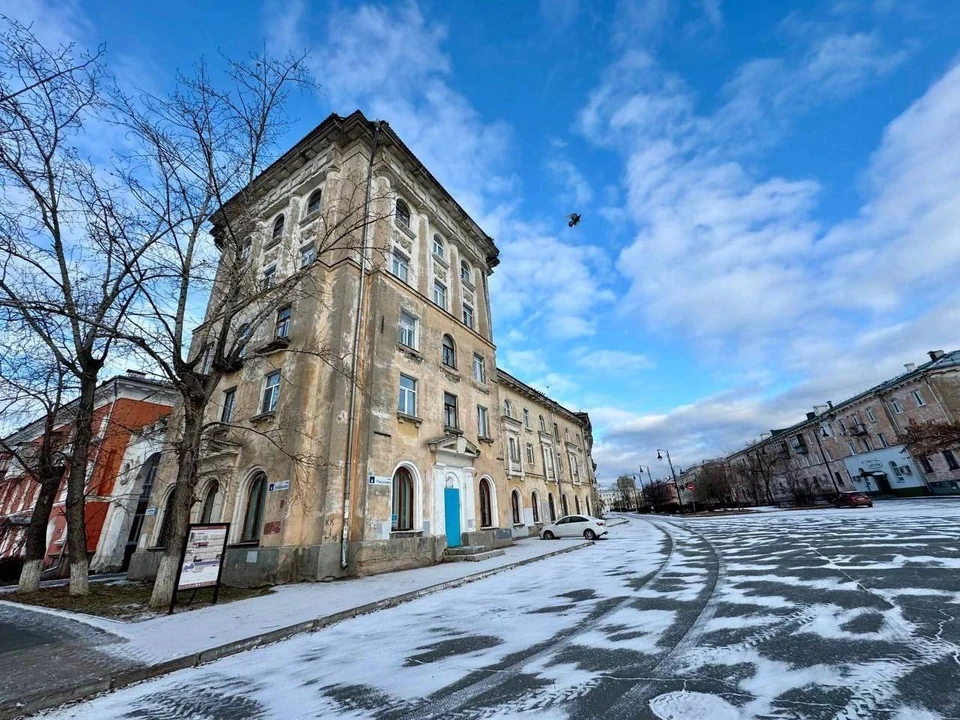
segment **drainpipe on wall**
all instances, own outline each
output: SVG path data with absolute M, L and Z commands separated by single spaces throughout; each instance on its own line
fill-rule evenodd
M 361 252 L 361 263 L 357 297 L 357 305 L 353 344 L 353 351 L 346 451 L 346 461 L 344 479 L 342 522 L 341 555 L 340 563 L 342 570 L 348 567 L 347 556 L 349 533 L 351 486 L 353 479 L 353 452 L 355 440 L 355 416 L 360 343 L 366 280 L 369 228 L 369 210 L 372 181 L 372 171 L 378 147 L 382 121 L 376 120 L 368 169 L 365 198 L 363 237 Z

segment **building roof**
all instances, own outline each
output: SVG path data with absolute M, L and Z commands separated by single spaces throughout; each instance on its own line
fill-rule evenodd
M 514 376 L 497 367 L 497 377 L 499 381 L 511 386 L 545 406 L 568 416 L 573 421 L 590 429 L 591 424 L 588 413 L 580 411 L 572 411 L 547 396 L 538 390 L 528 385 Z
M 279 176 L 285 176 L 311 157 L 308 151 L 310 147 L 336 133 L 347 136 L 361 132 L 372 138 L 379 123 L 382 138 L 394 146 L 415 168 L 416 173 L 425 178 L 454 216 L 460 217 L 466 223 L 483 247 L 488 267 L 493 268 L 499 263 L 499 250 L 493 240 L 442 185 L 416 156 L 386 121 L 370 121 L 359 109 L 347 116 L 341 116 L 334 113 L 326 117 L 323 121 L 261 172 L 250 184 L 252 188 L 268 184 Z M 225 210 L 236 199 L 236 194 L 223 204 Z M 216 224 L 216 213 L 213 220 Z
M 875 394 L 884 392 L 931 372 L 960 366 L 960 350 L 955 350 L 936 356 L 940 351 L 931 351 L 929 361 L 870 387 L 846 399 L 834 404 L 828 403 L 829 409 L 825 415 L 830 416 L 836 415 L 845 408 Z M 770 430 L 770 437 L 751 444 L 746 448 L 739 450 L 730 456 L 737 455 L 748 449 L 801 429 L 817 422 L 819 417 L 808 417 L 786 428 Z

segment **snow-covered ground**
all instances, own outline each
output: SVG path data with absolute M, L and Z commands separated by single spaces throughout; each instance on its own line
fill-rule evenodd
M 672 720 L 745 720 L 751 718 L 862 718 L 872 720 L 928 720 L 960 717 L 960 573 L 960 501 L 881 502 L 873 509 L 769 513 L 713 519 L 635 518 L 592 547 L 556 557 L 280 643 L 136 686 L 51 715 L 61 718 L 385 718 L 668 718 Z

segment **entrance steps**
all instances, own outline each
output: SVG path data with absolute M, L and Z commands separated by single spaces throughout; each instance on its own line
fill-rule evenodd
M 501 549 L 491 548 L 481 545 L 468 546 L 450 547 L 445 549 L 442 560 L 444 562 L 480 562 L 495 557 L 505 555 L 505 550 Z

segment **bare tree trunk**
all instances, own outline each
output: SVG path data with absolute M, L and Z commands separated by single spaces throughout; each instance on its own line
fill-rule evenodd
M 18 586 L 18 593 L 25 594 L 39 591 L 39 586 L 43 559 L 45 555 L 47 545 L 46 530 L 59 486 L 58 478 L 45 480 L 40 483 L 40 489 L 32 515 L 30 524 L 27 529 L 25 548 L 25 560 L 20 576 Z
M 178 451 L 178 470 L 173 501 L 173 514 L 170 535 L 159 566 L 150 601 L 151 608 L 160 609 L 168 607 L 174 595 L 178 565 L 185 544 L 190 512 L 193 502 L 203 430 L 203 414 L 207 401 L 205 393 L 201 391 L 184 395 L 184 419 L 183 434 Z
M 87 543 L 85 514 L 86 475 L 90 443 L 92 439 L 92 427 L 97 377 L 97 371 L 85 369 L 80 379 L 80 393 L 77 399 L 77 413 L 75 419 L 75 431 L 70 456 L 70 466 L 67 483 L 66 513 L 68 530 L 67 544 L 70 569 L 70 595 L 88 595 L 89 589 Z

